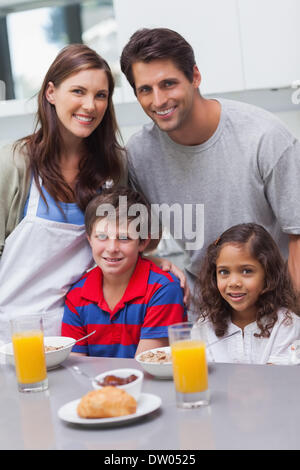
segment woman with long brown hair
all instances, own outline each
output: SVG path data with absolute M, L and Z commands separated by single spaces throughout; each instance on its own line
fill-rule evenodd
M 118 130 L 112 100 L 114 81 L 108 63 L 88 46 L 76 44 L 66 47 L 59 53 L 47 72 L 38 96 L 37 126 L 35 132 L 0 151 L 0 331 L 0 341 L 9 339 L 9 320 L 11 315 L 43 312 L 45 334 L 59 334 L 64 297 L 69 288 L 93 263 L 84 228 L 84 212 L 88 202 L 107 184 L 125 183 L 125 167 L 122 161 L 122 149 L 117 140 Z

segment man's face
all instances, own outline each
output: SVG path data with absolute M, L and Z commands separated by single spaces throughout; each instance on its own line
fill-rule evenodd
M 173 131 L 184 130 L 192 122 L 195 103 L 195 98 L 200 83 L 201 77 L 199 72 L 196 66 L 194 66 L 194 77 L 192 83 L 187 79 L 183 72 L 178 69 L 172 60 L 159 59 L 147 63 L 139 61 L 132 65 L 132 70 L 134 78 L 136 94 L 138 100 L 145 112 L 157 125 L 161 130 L 171 134 Z

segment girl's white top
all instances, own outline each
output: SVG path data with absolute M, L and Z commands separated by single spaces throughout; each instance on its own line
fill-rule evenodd
M 292 364 L 291 357 L 291 346 L 294 341 L 300 339 L 300 318 L 291 312 L 292 321 L 287 323 L 285 320 L 284 309 L 278 310 L 278 319 L 273 328 L 268 338 L 257 337 L 253 334 L 261 332 L 256 322 L 247 325 L 243 330 L 229 321 L 228 329 L 224 337 L 216 337 L 212 323 L 208 320 L 197 322 L 202 326 L 205 337 L 207 348 L 207 361 L 212 362 L 243 363 L 262 364 L 270 363 L 277 364 Z M 233 333 L 237 333 L 232 336 L 225 339 L 226 336 Z

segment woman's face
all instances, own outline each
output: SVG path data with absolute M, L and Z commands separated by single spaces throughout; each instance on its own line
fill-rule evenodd
M 67 78 L 57 87 L 51 82 L 49 82 L 46 91 L 46 99 L 55 107 L 60 126 L 61 133 L 63 138 L 67 143 L 73 140 L 80 140 L 87 137 L 98 127 L 102 120 L 108 106 L 109 90 L 109 85 L 107 76 L 105 71 L 101 69 L 87 69 L 73 74 Z

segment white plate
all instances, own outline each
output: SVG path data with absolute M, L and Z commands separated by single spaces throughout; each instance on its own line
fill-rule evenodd
M 136 413 L 129 415 L 111 418 L 93 418 L 89 419 L 85 418 L 80 418 L 77 413 L 77 407 L 81 399 L 74 400 L 64 405 L 58 410 L 58 414 L 59 418 L 66 422 L 84 425 L 111 426 L 137 419 L 158 409 L 161 405 L 161 398 L 156 395 L 152 394 L 145 393 L 141 393 L 139 399 Z

